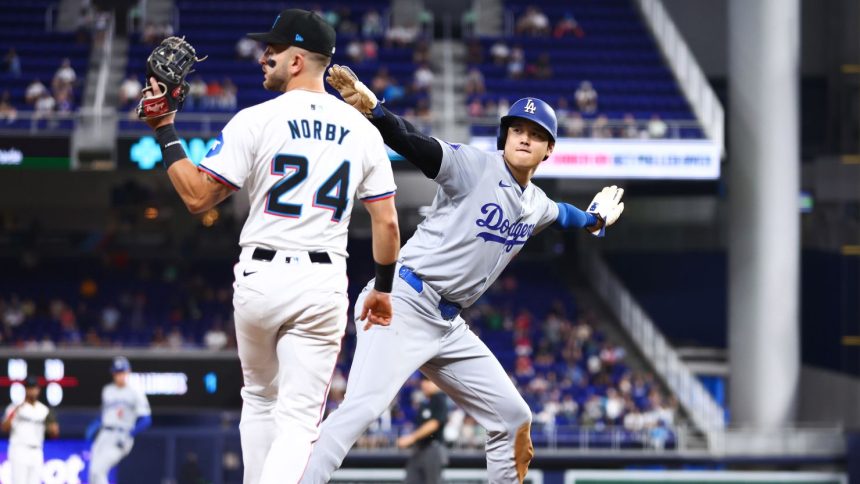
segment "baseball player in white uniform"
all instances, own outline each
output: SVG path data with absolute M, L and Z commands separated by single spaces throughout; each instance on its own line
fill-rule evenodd
M 367 325 L 389 323 L 391 316 L 391 289 L 400 242 L 394 199 L 395 186 L 389 160 L 379 132 L 357 111 L 325 91 L 323 77 L 335 48 L 335 30 L 314 13 L 290 8 L 277 16 L 270 32 L 248 35 L 268 45 L 259 62 L 264 74 L 264 88 L 284 93 L 269 101 L 240 111 L 225 127 L 217 142 L 198 168 L 186 157 L 173 126 L 173 114 L 146 121 L 155 130 L 171 182 L 192 213 L 206 212 L 238 189 L 245 188 L 250 198 L 250 212 L 241 233 L 239 261 L 234 268 L 234 316 L 244 380 L 240 434 L 243 453 L 245 483 L 297 483 L 305 470 L 318 429 L 347 321 L 348 308 L 346 266 L 347 230 L 354 198 L 360 198 L 370 213 L 377 284 L 366 293 L 360 312 Z M 161 94 L 157 83 L 150 79 L 153 95 Z
M 92 446 L 89 467 L 89 483 L 94 484 L 107 484 L 109 471 L 129 454 L 134 444 L 134 436 L 151 425 L 151 412 L 148 400 L 143 390 L 129 384 L 128 379 L 131 369 L 130 362 L 124 357 L 117 357 L 112 360 L 111 369 L 113 381 L 102 388 L 102 415 L 88 426 L 86 438 L 90 442 L 98 432 Z
M 26 394 L 24 402 L 20 404 L 10 404 L 6 409 L 1 427 L 4 432 L 10 432 L 8 452 L 8 459 L 11 465 L 11 472 L 12 484 L 41 484 L 42 480 L 41 472 L 44 459 L 43 446 L 45 435 L 56 439 L 59 435 L 59 426 L 54 412 L 47 406 L 39 401 L 40 387 L 37 378 L 30 376 L 25 381 Z
M 324 421 L 320 438 L 316 443 L 303 483 L 326 483 L 359 436 L 393 399 L 405 381 L 418 368 L 489 432 L 486 447 L 489 482 L 494 483 L 522 482 L 533 454 L 530 436 L 531 411 L 492 352 L 466 325 L 459 312 L 473 304 L 491 285 L 532 235 L 552 225 L 561 228 L 585 228 L 597 236 L 618 219 L 624 207 L 620 200 L 624 191 L 613 186 L 602 189 L 585 212 L 565 203 L 552 202 L 541 189 L 530 182 L 538 165 L 552 153 L 558 128 L 553 108 L 537 98 L 519 99 L 501 121 L 497 152 L 487 152 L 470 146 L 448 143 L 421 135 L 410 123 L 384 109 L 373 94 L 346 68 L 332 66 L 328 80 L 350 104 L 369 115 L 386 143 L 439 185 L 431 210 L 402 249 L 393 293 L 394 317 L 389 326 L 374 326 L 368 331 L 360 332 L 343 403 Z

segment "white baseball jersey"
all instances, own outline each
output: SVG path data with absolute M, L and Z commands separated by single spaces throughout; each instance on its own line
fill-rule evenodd
M 234 190 L 247 187 L 250 199 L 250 211 L 240 236 L 240 246 L 285 250 L 328 251 L 346 257 L 347 229 L 354 197 L 370 201 L 392 196 L 396 190 L 388 156 L 380 134 L 357 110 L 329 94 L 300 90 L 292 90 L 274 99 L 240 111 L 226 126 L 199 168 Z
M 109 383 L 102 388 L 102 412 L 101 421 L 102 427 L 112 427 L 126 431 L 131 431 L 139 417 L 151 415 L 151 411 L 147 397 L 142 390 L 129 384 L 122 387 Z
M 53 417 L 51 410 L 43 403 L 36 401 L 33 405 L 26 402 L 21 404 L 12 420 L 9 443 L 10 447 L 20 445 L 25 447 L 42 449 L 46 430 L 46 424 L 49 419 L 49 415 L 52 421 Z M 11 412 L 15 410 L 18 406 L 14 404 L 10 404 L 6 409 L 4 419 L 8 417 Z
M 401 262 L 415 271 L 422 280 L 447 299 L 464 307 L 470 306 L 488 289 L 529 238 L 558 219 L 558 206 L 536 185 L 529 183 L 524 189 L 520 187 L 502 158 L 502 152 L 487 152 L 468 145 L 449 144 L 439 140 L 443 153 L 440 170 L 435 180 L 439 186 L 429 214 L 400 251 Z

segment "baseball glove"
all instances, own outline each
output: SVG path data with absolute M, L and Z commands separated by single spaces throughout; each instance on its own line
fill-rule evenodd
M 348 67 L 335 64 L 330 67 L 326 79 L 327 83 L 339 92 L 344 101 L 352 106 L 367 117 L 371 117 L 371 110 L 377 105 L 378 100 L 374 93 L 362 82 L 358 78 L 354 72 Z
M 144 95 L 137 108 L 137 114 L 142 119 L 149 119 L 158 118 L 175 112 L 181 109 L 190 86 L 185 79 L 190 74 L 195 63 L 205 60 L 208 56 L 201 58 L 197 58 L 195 49 L 182 37 L 168 37 L 159 44 L 152 52 L 147 59 L 147 86 L 143 90 Z M 154 76 L 162 93 L 147 96 L 153 89 L 149 82 Z

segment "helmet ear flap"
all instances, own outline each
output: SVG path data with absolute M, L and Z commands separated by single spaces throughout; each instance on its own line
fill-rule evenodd
M 509 124 L 508 120 L 503 119 L 500 124 L 499 129 L 499 133 L 497 137 L 497 150 L 504 150 L 505 145 L 506 141 L 508 128 Z

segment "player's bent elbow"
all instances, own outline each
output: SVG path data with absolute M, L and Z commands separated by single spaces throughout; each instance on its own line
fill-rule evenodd
M 196 198 L 192 199 L 191 198 L 187 199 L 184 199 L 185 204 L 190 213 L 194 215 L 198 215 L 202 214 L 211 209 L 214 205 L 207 200 Z

